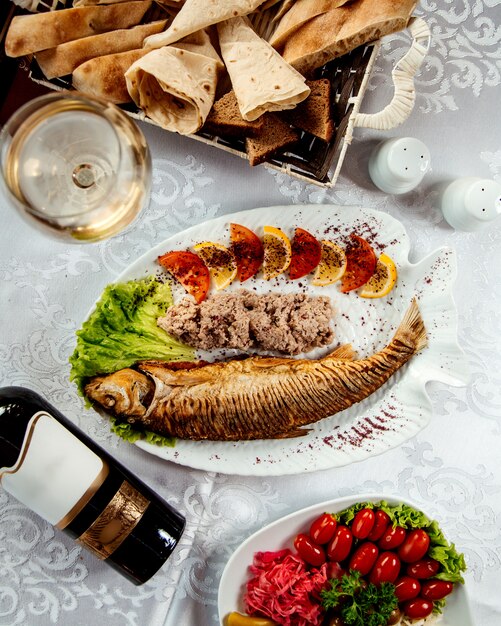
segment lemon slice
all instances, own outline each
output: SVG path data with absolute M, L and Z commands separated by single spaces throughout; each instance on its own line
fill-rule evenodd
M 388 295 L 393 288 L 397 280 L 397 270 L 395 264 L 391 258 L 385 254 L 382 254 L 378 260 L 376 265 L 376 269 L 373 275 L 365 285 L 361 289 L 359 292 L 359 296 L 366 298 L 378 298 Z
M 264 237 L 263 244 L 264 248 L 263 271 L 263 276 L 265 280 L 269 280 L 286 271 L 290 264 L 291 260 L 291 244 L 289 238 L 280 229 L 270 226 L 264 226 Z
M 206 241 L 195 245 L 194 249 L 207 266 L 209 270 L 212 279 L 217 290 L 224 289 L 233 281 L 237 274 L 237 266 L 235 258 L 232 252 L 226 247 L 221 244 Z
M 341 279 L 346 271 L 347 263 L 347 259 L 344 250 L 336 244 L 325 239 L 322 243 L 322 250 L 321 261 L 317 267 L 311 283 L 316 286 L 323 286 L 331 284 Z

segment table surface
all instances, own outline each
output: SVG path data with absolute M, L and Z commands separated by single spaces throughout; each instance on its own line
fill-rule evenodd
M 501 220 L 478 233 L 456 232 L 446 224 L 437 203 L 442 184 L 461 176 L 479 176 L 501 181 L 501 127 L 499 108 L 501 89 L 501 0 L 460 0 L 443 4 L 423 0 L 417 12 L 426 19 L 433 33 L 432 47 L 417 78 L 417 102 L 409 120 L 389 133 L 357 130 L 336 186 L 329 191 L 263 168 L 251 169 L 245 161 L 194 141 L 143 124 L 153 157 L 153 187 L 150 205 L 124 233 L 102 243 L 78 246 L 53 241 L 23 222 L 0 195 L 1 224 L 0 229 L 0 386 L 21 385 L 38 390 L 80 427 L 153 487 L 187 518 L 186 532 L 168 563 L 146 584 L 137 588 L 0 490 L 0 624 L 85 624 L 171 626 L 217 624 L 217 591 L 222 570 L 233 550 L 253 532 L 284 515 L 324 500 L 365 492 L 380 492 L 413 500 L 440 521 L 448 537 L 465 553 L 468 566 L 467 585 L 477 625 L 494 626 L 501 623 L 500 575 L 501 571 Z M 75 346 L 75 334 L 101 290 L 145 251 L 175 233 L 216 216 L 253 207 L 310 203 L 357 205 L 387 212 L 404 223 L 411 240 L 410 261 L 417 261 L 445 243 L 457 250 L 458 274 L 454 287 L 459 322 L 458 339 L 468 358 L 471 374 L 468 385 L 460 389 L 433 382 L 428 386 L 434 412 L 430 424 L 408 442 L 380 456 L 343 468 L 285 477 L 244 477 L 194 470 L 161 460 L 111 435 L 107 421 L 85 407 L 68 379 L 68 359 Z M 367 160 L 377 140 L 414 135 L 430 146 L 433 167 L 417 190 L 402 196 L 390 196 L 374 188 L 367 174 Z M 376 111 L 391 99 L 391 66 L 405 51 L 407 36 L 400 34 L 385 40 L 363 104 L 363 111 Z

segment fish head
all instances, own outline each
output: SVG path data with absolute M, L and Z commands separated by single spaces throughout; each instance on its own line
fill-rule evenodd
M 135 418 L 141 418 L 146 413 L 154 395 L 155 386 L 152 380 L 146 375 L 132 369 L 126 368 L 111 374 L 93 378 L 85 387 L 85 392 L 88 398 L 102 406 L 108 413 L 126 418 L 128 422 L 133 422 Z

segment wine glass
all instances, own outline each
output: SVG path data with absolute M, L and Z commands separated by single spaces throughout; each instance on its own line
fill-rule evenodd
M 23 216 L 60 238 L 75 242 L 92 242 L 112 236 L 131 223 L 148 201 L 151 182 L 151 159 L 144 135 L 131 118 L 113 104 L 72 92 L 59 92 L 35 98 L 15 112 L 0 132 L 0 179 L 8 196 Z

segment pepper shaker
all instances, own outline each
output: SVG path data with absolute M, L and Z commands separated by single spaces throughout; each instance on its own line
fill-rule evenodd
M 441 209 L 446 220 L 454 229 L 465 231 L 475 231 L 481 229 L 501 215 L 501 185 L 495 181 L 478 177 L 464 177 L 451 182 L 443 193 L 441 200 Z
M 369 173 L 374 184 L 384 192 L 394 194 L 401 194 L 409 192 L 419 184 L 430 167 L 430 154 L 426 145 L 416 138 L 410 137 L 388 139 L 379 144 L 372 153 L 369 162 Z

